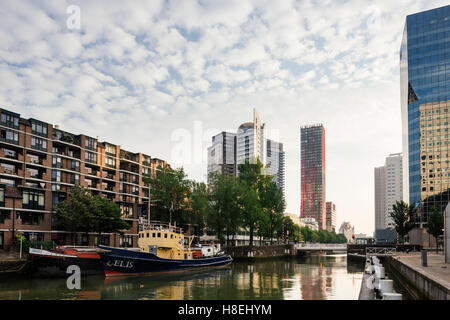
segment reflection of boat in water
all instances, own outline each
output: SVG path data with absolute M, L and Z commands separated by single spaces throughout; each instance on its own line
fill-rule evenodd
M 204 287 L 206 283 L 213 287 L 220 286 L 221 281 L 225 281 L 231 273 L 231 266 L 228 267 L 204 270 L 197 270 L 189 272 L 175 273 L 167 273 L 150 276 L 138 276 L 106 277 L 104 280 L 104 285 L 101 290 L 101 299 L 129 299 L 133 300 L 137 299 L 176 300 L 186 299 L 186 297 L 192 297 L 192 290 L 199 287 Z
M 30 248 L 29 255 L 32 275 L 36 277 L 67 277 L 67 268 L 71 265 L 77 265 L 80 269 L 82 275 L 98 275 L 103 274 L 103 270 L 99 254 L 103 250 L 95 247 L 83 247 L 61 246 L 50 251 Z
M 194 255 L 191 249 L 191 244 L 193 237 L 185 237 L 181 228 L 178 228 L 169 224 L 153 223 L 139 233 L 138 241 L 139 251 L 134 251 L 103 246 L 98 246 L 105 251 L 100 254 L 104 270 L 105 276 L 142 275 L 148 275 L 156 273 L 179 272 L 195 270 L 207 268 L 223 267 L 229 265 L 232 261 L 232 257 L 221 252 L 209 257 Z

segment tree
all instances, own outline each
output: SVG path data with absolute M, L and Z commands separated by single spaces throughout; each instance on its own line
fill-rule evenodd
M 258 226 L 258 222 L 260 219 L 264 219 L 264 211 L 261 204 L 261 198 L 262 188 L 273 178 L 270 176 L 261 174 L 263 166 L 260 160 L 256 158 L 256 163 L 250 163 L 246 159 L 245 163 L 239 165 L 239 174 L 238 178 L 241 186 L 241 195 L 239 199 L 239 202 L 243 217 L 244 227 L 249 230 L 249 245 L 252 246 L 253 242 L 254 232 Z
M 263 219 L 266 223 L 262 225 L 265 227 L 265 232 L 266 236 L 270 238 L 270 242 L 272 245 L 274 235 L 276 231 L 280 229 L 285 208 L 285 202 L 282 191 L 276 184 L 273 180 L 270 175 L 270 181 L 261 180 L 260 193 L 261 207 L 265 214 Z
M 97 195 L 93 196 L 90 190 L 76 184 L 73 189 L 70 197 L 53 208 L 52 216 L 55 218 L 56 222 L 55 224 L 56 228 L 71 232 L 72 243 L 75 244 L 74 234 L 77 232 L 89 233 L 90 232 L 96 232 L 100 234 L 103 232 L 108 232 L 112 233 L 117 232 L 122 233 L 122 230 L 131 228 L 129 224 L 121 218 L 121 211 L 118 205 Z
M 428 219 L 427 226 L 427 232 L 430 234 L 435 238 L 436 242 L 436 253 L 438 253 L 438 237 L 442 235 L 443 234 L 444 222 L 444 217 L 442 213 L 440 212 L 436 206 L 432 207 L 432 212 Z
M 414 217 L 416 210 L 415 202 L 410 205 L 403 201 L 397 201 L 393 206 L 393 210 L 390 215 L 393 220 L 395 228 L 399 236 L 400 243 L 404 243 L 405 239 L 409 232 L 414 226 Z
M 192 184 L 191 202 L 191 206 L 190 223 L 195 225 L 196 234 L 199 238 L 202 234 L 206 224 L 206 216 L 208 208 L 208 190 L 206 184 L 202 182 L 198 183 L 193 181 Z
M 210 186 L 210 190 L 208 212 L 207 217 L 208 227 L 212 229 L 223 244 L 225 240 L 225 235 L 228 245 L 230 241 L 230 237 L 235 235 L 242 224 L 242 216 L 239 202 L 242 191 L 241 186 L 238 181 L 234 176 L 224 175 L 215 171 L 209 176 Z
M 189 206 L 189 200 L 191 191 L 190 186 L 190 181 L 185 178 L 187 177 L 182 168 L 174 170 L 168 165 L 158 166 L 157 174 L 153 177 L 143 177 L 144 183 L 151 185 L 151 198 L 156 204 L 154 209 L 160 220 L 172 223 L 172 219 L 182 224 L 189 221 L 186 213 Z

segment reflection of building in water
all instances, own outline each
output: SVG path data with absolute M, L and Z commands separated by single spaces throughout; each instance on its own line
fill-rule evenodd
M 302 300 L 327 300 L 326 290 L 325 269 L 323 266 L 318 268 L 308 268 L 303 271 L 300 278 L 301 284 Z

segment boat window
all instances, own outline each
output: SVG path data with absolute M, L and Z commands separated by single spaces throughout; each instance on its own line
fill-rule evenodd
M 187 254 L 184 254 L 184 259 L 187 259 Z
M 159 231 L 157 235 L 158 235 L 158 239 L 159 238 L 161 237 L 161 233 Z
M 167 234 L 165 232 L 164 237 L 165 238 L 167 238 Z
M 147 232 L 147 239 L 149 236 L 149 232 Z
M 171 239 L 173 239 L 173 234 L 171 234 Z
M 155 237 L 155 233 L 152 233 L 152 237 Z

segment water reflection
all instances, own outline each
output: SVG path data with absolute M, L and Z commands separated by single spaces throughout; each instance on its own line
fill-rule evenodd
M 335 299 L 357 299 L 362 277 L 362 270 L 360 266 L 347 263 L 346 255 L 323 255 L 295 259 L 260 261 L 252 263 L 234 262 L 230 268 L 178 274 L 169 274 L 153 276 L 120 278 L 84 277 L 81 282 L 81 290 L 67 290 L 65 279 L 44 279 L 20 278 L 4 280 L 0 280 L 0 299 L 121 299 L 196 300 L 209 299 L 213 300 L 278 299 L 312 299 L 316 300 Z

